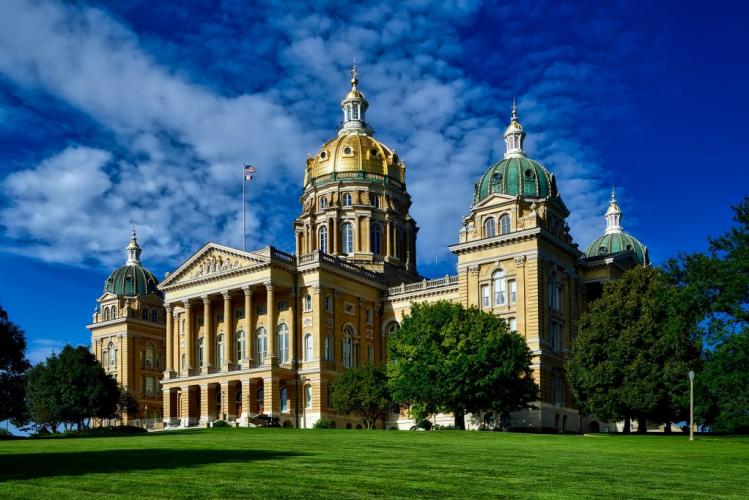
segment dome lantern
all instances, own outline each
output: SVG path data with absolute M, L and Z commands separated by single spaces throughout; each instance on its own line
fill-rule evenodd
M 366 135 L 370 135 L 374 132 L 368 126 L 365 120 L 365 114 L 368 107 L 368 103 L 363 94 L 358 88 L 358 82 L 359 72 L 355 61 L 351 70 L 351 89 L 340 104 L 344 115 L 343 125 L 339 131 L 339 135 L 354 133 L 361 133 Z
M 616 201 L 616 196 L 615 189 L 613 186 L 612 188 L 610 204 L 605 215 L 606 225 L 605 234 L 621 233 L 623 230 L 620 223 L 622 215 L 622 212 Z
M 514 97 L 513 100 L 511 122 L 508 126 L 504 134 L 504 137 L 506 145 L 506 151 L 503 158 L 524 157 L 525 153 L 523 147 L 524 140 L 526 135 L 518 119 L 517 108 Z
M 142 250 L 137 241 L 135 229 L 133 225 L 130 242 L 126 248 L 127 258 L 126 265 L 130 266 L 135 265 L 140 265 L 140 255 Z

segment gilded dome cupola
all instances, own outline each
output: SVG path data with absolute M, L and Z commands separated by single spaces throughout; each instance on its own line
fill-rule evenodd
M 162 293 L 157 289 L 158 281 L 152 273 L 141 265 L 140 256 L 142 250 L 138 243 L 135 230 L 133 229 L 130 242 L 126 248 L 127 260 L 125 265 L 112 272 L 106 280 L 104 286 L 104 291 L 120 296 L 140 296 L 150 294 L 155 294 L 159 295 Z
M 405 164 L 401 162 L 395 151 L 373 137 L 374 132 L 366 122 L 366 112 L 369 106 L 368 102 L 359 88 L 359 73 L 355 64 L 351 71 L 351 88 L 341 102 L 341 109 L 343 113 L 343 121 L 336 137 L 324 143 L 314 156 L 308 156 L 305 174 L 305 188 L 312 184 L 319 186 L 331 182 L 350 180 L 372 181 L 378 183 L 386 183 L 393 180 L 397 186 L 405 182 Z
M 513 100 L 511 120 L 504 134 L 506 151 L 502 160 L 490 166 L 475 185 L 473 204 L 476 205 L 494 193 L 533 199 L 541 199 L 552 198 L 558 196 L 554 175 L 545 168 L 542 164 L 527 157 L 524 150 L 524 142 L 526 134 L 519 120 L 516 106 Z

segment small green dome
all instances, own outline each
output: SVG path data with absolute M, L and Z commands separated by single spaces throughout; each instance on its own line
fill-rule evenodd
M 607 256 L 627 251 L 634 251 L 637 261 L 641 264 L 645 264 L 649 263 L 647 248 L 633 236 L 625 232 L 621 231 L 602 235 L 590 244 L 585 253 L 588 258 Z
M 555 197 L 557 193 L 555 177 L 541 164 L 524 156 L 519 155 L 506 158 L 488 168 L 479 181 L 476 183 L 473 204 L 477 204 L 493 193 L 497 193 L 528 198 L 544 198 Z
M 161 292 L 157 289 L 158 281 L 152 273 L 140 265 L 134 265 L 132 264 L 123 266 L 112 272 L 105 282 L 104 291 L 117 295 L 132 296 L 140 296 L 153 293 L 160 294 Z

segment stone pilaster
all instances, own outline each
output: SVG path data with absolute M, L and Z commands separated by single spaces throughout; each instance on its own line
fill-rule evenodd
M 267 295 L 266 302 L 266 311 L 268 327 L 268 356 L 270 359 L 271 366 L 277 366 L 277 354 L 275 350 L 276 328 L 276 309 L 274 293 L 274 287 L 271 281 L 266 281 L 264 284 L 266 288 Z
M 231 297 L 229 291 L 224 291 L 222 294 L 224 301 L 224 347 L 225 351 L 224 360 L 224 366 L 218 368 L 225 371 L 231 369 L 235 361 L 234 347 L 235 343 Z
M 165 355 L 166 369 L 165 378 L 171 378 L 173 370 L 173 348 L 174 350 L 173 341 L 173 318 L 172 307 L 169 303 L 165 305 L 166 315 L 165 325 L 166 327 L 166 351 Z M 164 413 L 166 416 L 166 404 L 165 402 Z
M 252 362 L 255 358 L 254 324 L 254 314 L 252 300 L 253 290 L 248 286 L 242 288 L 244 293 L 245 329 L 246 349 L 245 358 L 242 362 L 242 367 L 250 367 Z M 243 396 L 244 394 L 244 384 L 243 386 Z
M 214 348 L 215 342 L 215 336 L 212 319 L 212 313 L 211 300 L 209 296 L 205 295 L 200 298 L 202 298 L 204 307 L 203 310 L 203 337 L 204 355 L 203 364 L 201 367 L 201 373 L 209 373 L 213 370 L 215 358 Z

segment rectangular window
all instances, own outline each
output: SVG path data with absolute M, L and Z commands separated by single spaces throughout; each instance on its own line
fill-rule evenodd
M 238 319 L 244 319 L 244 309 L 240 308 L 241 309 L 235 309 L 235 318 Z
M 481 287 L 482 307 L 484 308 L 488 308 L 491 306 L 490 301 L 490 293 L 489 286 L 487 285 L 482 285 Z
M 506 282 L 503 277 L 495 280 L 495 305 L 504 305 L 506 302 Z
M 353 315 L 355 314 L 355 307 L 353 303 L 348 303 L 348 302 L 344 304 L 344 311 L 346 314 Z
M 288 310 L 289 306 L 287 301 L 282 301 L 277 304 L 278 311 L 284 311 Z
M 216 316 L 216 322 L 219 323 L 223 322 L 224 320 L 224 314 L 222 313 L 217 313 Z
M 508 322 L 508 326 L 510 331 L 517 331 L 517 322 L 516 318 L 509 318 Z
M 256 306 L 256 314 L 259 315 L 265 315 L 266 313 L 266 306 L 265 304 L 261 304 L 261 305 Z
M 514 305 L 517 301 L 517 282 L 514 280 L 510 280 L 509 283 L 509 287 L 510 303 Z
M 555 310 L 557 311 L 561 311 L 562 307 L 562 297 L 563 291 L 562 286 L 558 286 L 556 290 L 555 303 Z
M 368 307 L 366 310 L 366 321 L 369 325 L 373 324 L 373 313 L 372 308 Z
M 203 316 L 198 316 L 197 319 L 197 323 L 198 327 L 200 327 L 204 326 L 204 320 Z
M 554 308 L 554 287 L 553 282 L 551 278 L 550 277 L 547 281 L 547 298 L 549 310 Z
M 332 296 L 330 295 L 326 295 L 324 300 L 325 302 L 325 311 L 329 313 L 333 312 L 333 303 Z

